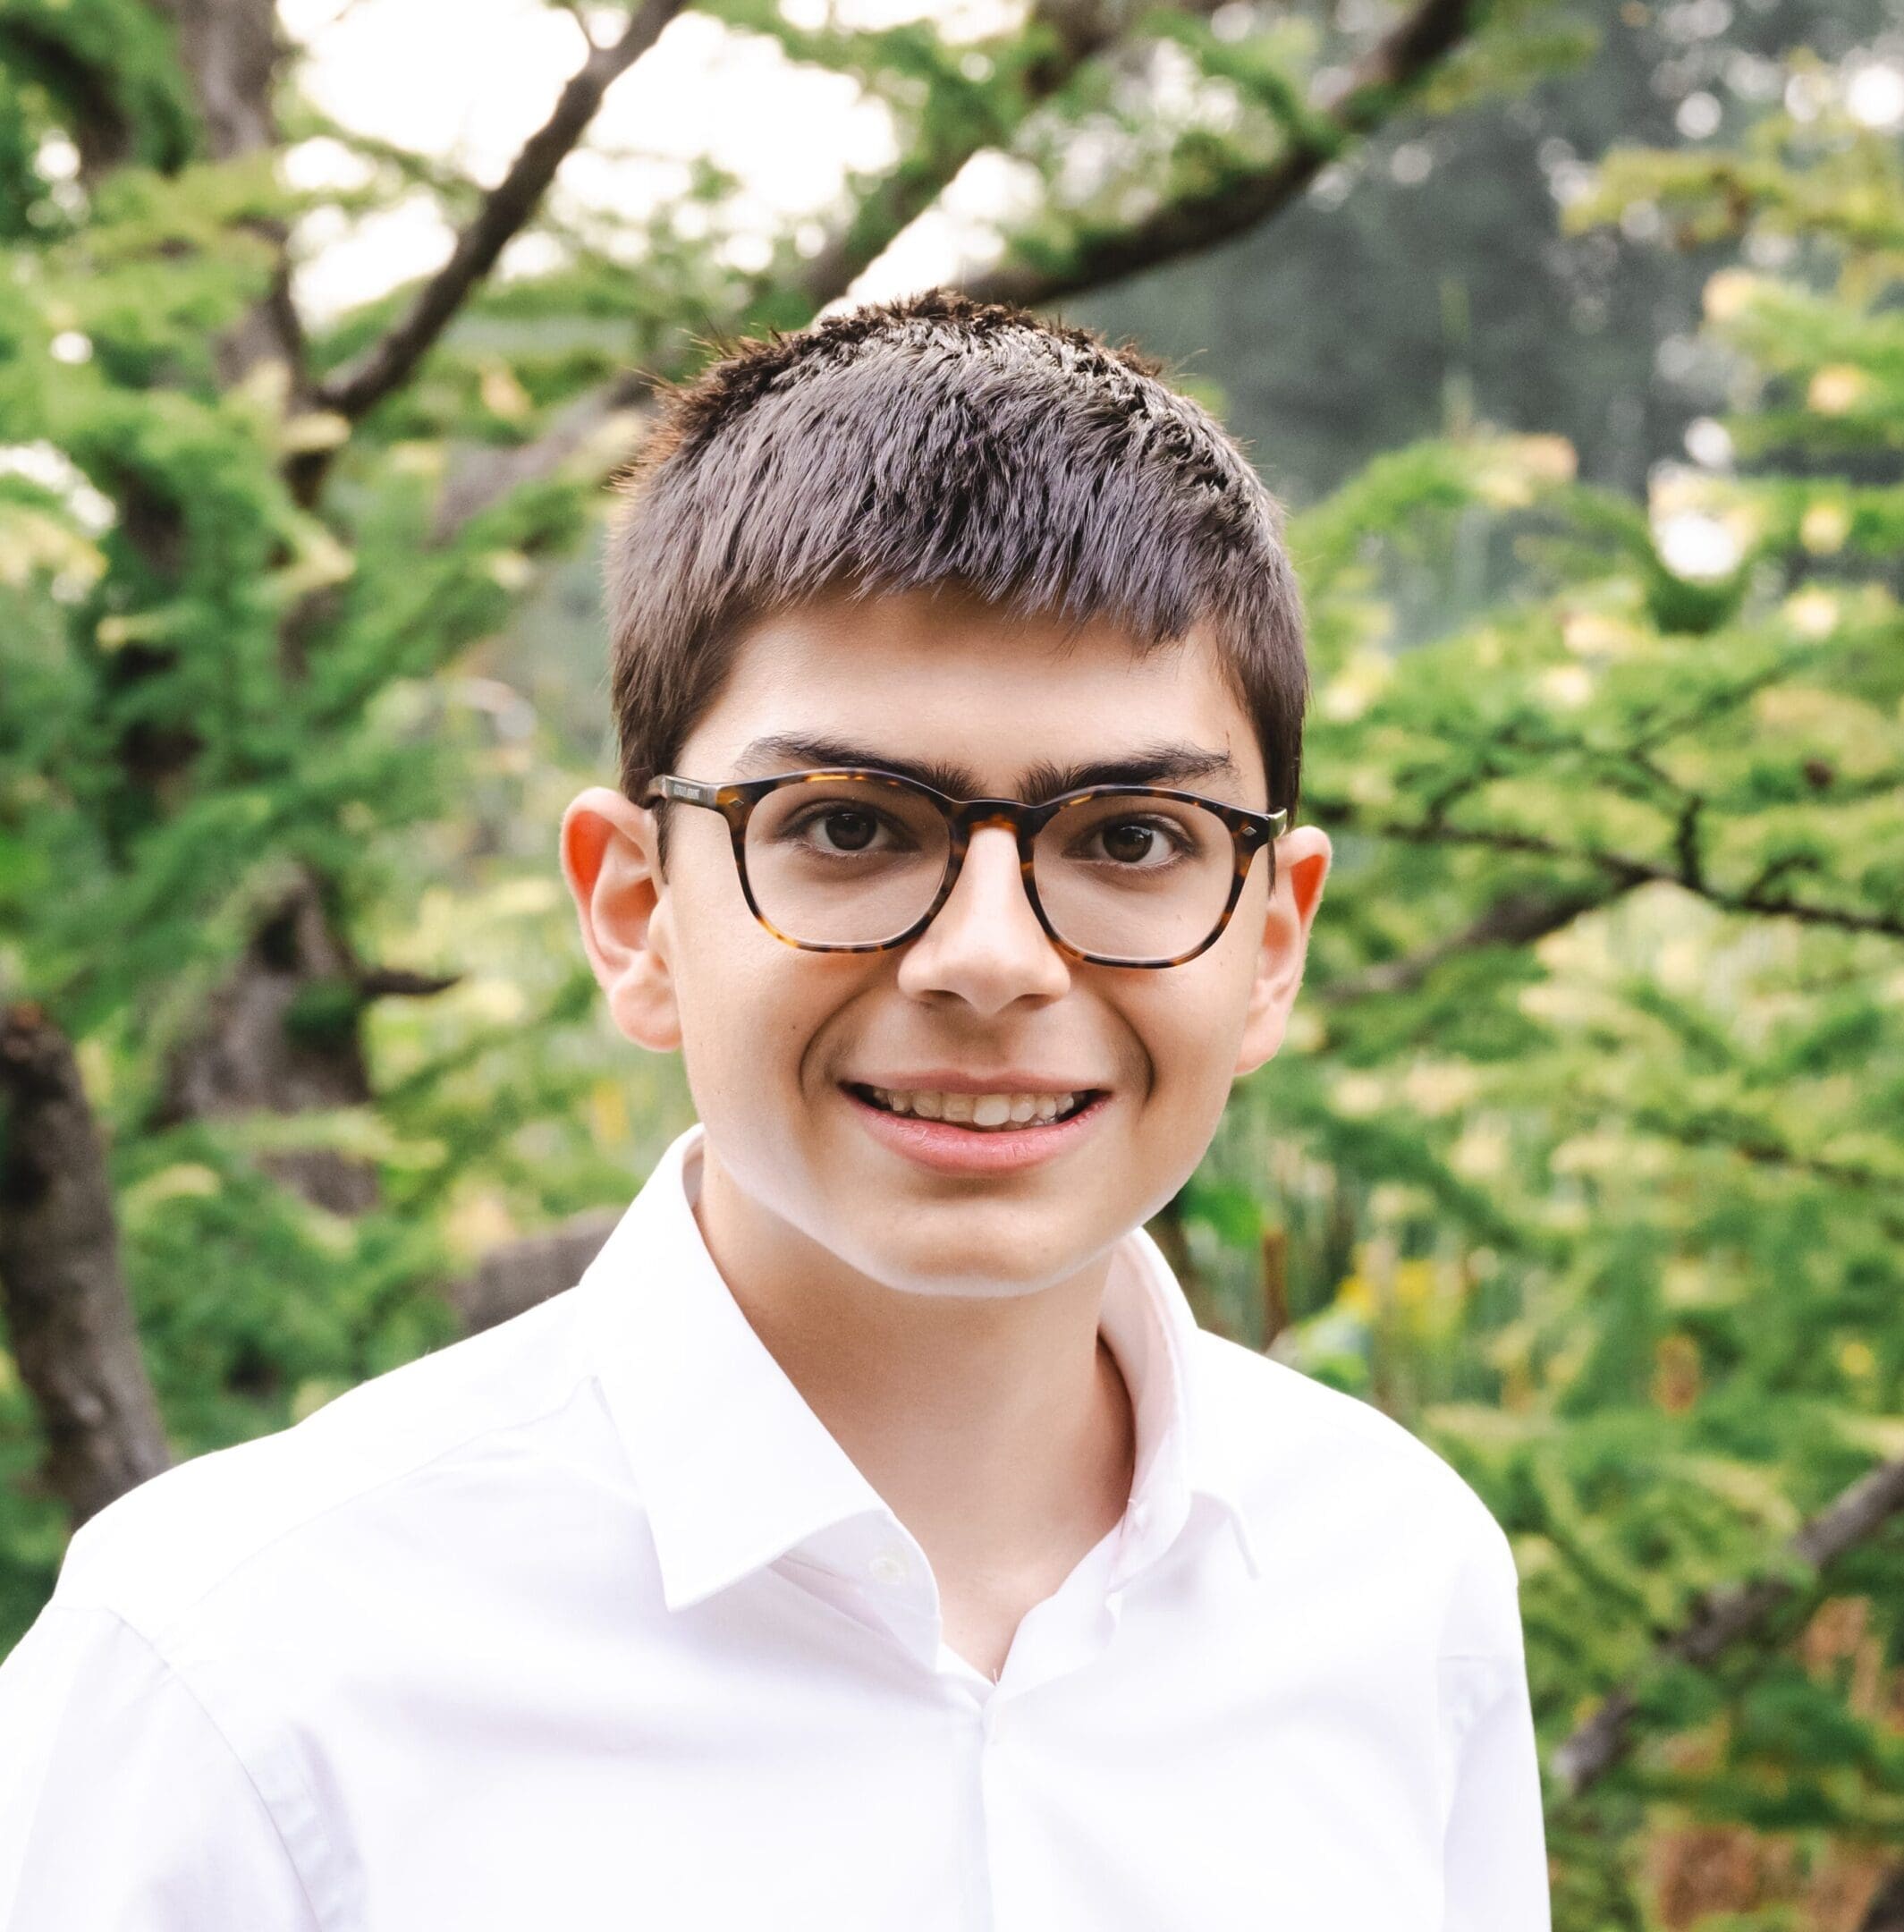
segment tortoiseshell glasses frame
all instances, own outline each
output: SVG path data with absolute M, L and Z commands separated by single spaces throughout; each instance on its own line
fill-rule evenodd
M 1007 826 L 1016 835 L 1025 893 L 1042 929 L 1060 953 L 1079 962 L 1155 970 L 1180 964 L 1198 956 L 1219 938 L 1232 917 L 1257 851 L 1267 848 L 1271 891 L 1275 884 L 1274 842 L 1288 828 L 1288 809 L 1263 813 L 1184 791 L 1136 784 L 1099 784 L 1067 792 L 1038 804 L 994 797 L 959 801 L 910 777 L 869 767 L 810 769 L 728 784 L 698 781 L 672 774 L 657 775 L 642 792 L 641 804 L 661 799 L 712 809 L 725 818 L 744 898 L 755 919 L 778 940 L 802 951 L 868 953 L 893 950 L 919 936 L 941 910 L 956 885 L 974 830 L 991 826 Z M 757 904 L 747 871 L 745 843 L 749 819 L 761 801 L 784 786 L 824 784 L 861 784 L 898 790 L 930 801 L 946 819 L 949 835 L 946 869 L 929 907 L 905 929 L 885 939 L 867 943 L 799 940 L 776 927 Z M 1224 823 L 1231 836 L 1234 864 L 1228 896 L 1219 919 L 1197 945 L 1168 957 L 1134 959 L 1083 951 L 1057 932 L 1039 898 L 1034 875 L 1034 842 L 1040 830 L 1069 805 L 1102 797 L 1152 798 L 1198 806 Z

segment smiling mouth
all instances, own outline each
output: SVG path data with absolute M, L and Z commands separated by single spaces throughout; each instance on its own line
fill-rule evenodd
M 861 1083 L 842 1082 L 846 1091 L 865 1104 L 895 1117 L 925 1120 L 944 1126 L 962 1128 L 977 1135 L 1034 1131 L 1064 1123 L 1098 1099 L 1107 1089 L 1083 1089 L 1064 1096 L 1011 1095 L 985 1096 L 948 1093 L 896 1093 Z M 997 1118 L 1001 1100 L 1008 1106 L 1003 1118 Z

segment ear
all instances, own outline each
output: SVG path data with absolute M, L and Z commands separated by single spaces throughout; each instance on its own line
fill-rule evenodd
M 1275 882 L 1267 910 L 1235 1073 L 1248 1074 L 1274 1056 L 1282 1044 L 1288 1017 L 1302 979 L 1310 932 L 1332 858 L 1333 847 L 1321 827 L 1302 825 L 1284 835 L 1275 844 Z
M 668 953 L 671 941 L 664 881 L 658 863 L 654 815 L 614 790 L 594 785 L 568 806 L 560 826 L 560 863 L 576 904 L 585 951 L 619 1030 L 632 1041 L 654 1052 L 673 1051 L 681 1044 L 680 1019 Z

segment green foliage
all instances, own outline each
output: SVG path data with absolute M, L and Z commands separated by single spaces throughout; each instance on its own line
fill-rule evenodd
M 11 236 L 59 225 L 63 209 L 46 195 L 23 137 L 82 125 L 111 157 L 160 167 L 176 167 L 195 151 L 197 132 L 190 93 L 176 60 L 173 30 L 159 10 L 136 0 L 11 0 L 0 23 L 0 124 L 11 128 L 7 144 L 18 158 L 0 172 L 0 233 Z
M 1696 1827 L 1790 1846 L 1804 1870 L 1904 1842 L 1895 1721 L 1904 1546 L 1881 1537 L 1713 1667 L 1659 1667 L 1654 1650 L 1716 1586 L 1780 1572 L 1782 1540 L 1877 1457 L 1904 1454 L 1904 812 L 1900 153 L 1833 106 L 1831 69 L 1798 53 L 1780 72 L 1798 90 L 1723 144 L 1617 148 L 1569 208 L 1574 242 L 1649 227 L 1698 265 L 1732 461 L 1658 466 L 1645 496 L 1583 477 L 1569 439 L 1489 428 L 1450 377 L 1432 439 L 1394 430 L 1393 391 L 1369 385 L 1383 453 L 1290 522 L 1316 672 L 1302 805 L 1336 849 L 1304 995 L 1280 1056 L 1246 1081 L 1169 1226 L 1206 1319 L 1369 1400 L 1424 1431 L 1472 1477 L 1514 1537 L 1542 1738 L 1554 1745 L 1612 1689 L 1637 1687 L 1637 1747 L 1621 1768 L 1549 1814 L 1561 1928 L 1691 1924 L 1657 1875 Z M 212 165 L 160 11 L 131 0 L 23 0 L 0 31 L 0 999 L 38 998 L 72 1038 L 108 1143 L 126 1272 L 174 1453 L 184 1457 L 276 1428 L 456 1332 L 443 1288 L 502 1241 L 627 1196 L 687 1110 L 677 1069 L 619 1053 L 555 878 L 551 827 L 606 741 L 593 640 L 588 751 L 573 754 L 496 671 L 509 635 L 543 621 L 549 571 L 596 536 L 625 419 L 459 516 L 446 509 L 625 369 L 681 375 L 726 332 L 807 321 L 816 259 L 870 260 L 972 151 L 1009 150 L 1037 188 L 999 239 L 1014 259 L 1069 275 L 1147 222 L 1235 192 L 1301 143 L 1349 180 L 1356 154 L 1310 105 L 1319 77 L 1355 51 L 1333 10 L 1152 11 L 1104 56 L 1073 63 L 1049 26 L 959 43 L 930 18 L 876 30 L 796 26 L 764 0 L 722 0 L 719 19 L 855 81 L 892 115 L 895 165 L 851 182 L 836 227 L 732 252 L 740 184 L 703 165 L 659 210 L 625 221 L 556 197 L 535 223 L 545 265 L 482 284 L 411 377 L 352 425 L 311 398 L 405 313 L 414 285 L 313 326 L 301 371 L 237 349 L 276 271 L 276 236 L 314 208 L 360 216 L 419 192 L 461 221 L 479 195 L 441 163 L 335 125 L 286 80 L 278 110 L 289 139 L 334 139 L 364 165 L 358 186 L 294 193 L 272 153 Z M 303 1105 L 184 1108 L 176 1080 L 234 983 L 283 992 L 275 1035 L 297 1067 L 357 1068 L 363 1086 Z M 0 1645 L 38 1608 L 65 1540 L 32 1404 L 0 1349 Z M 1517 0 L 1408 102 L 1409 137 L 1584 55 L 1601 15 Z M 1329 239 L 1329 301 L 1292 357 L 1409 360 L 1425 312 L 1459 345 L 1468 310 L 1511 329 L 1500 287 L 1409 289 L 1409 315 L 1375 330 Z M 286 897 L 311 881 L 334 950 L 280 987 Z M 1802 1925 L 1791 1884 L 1774 1899 L 1706 1901 L 1704 1927 Z M 1167 300 L 1206 316 L 1228 284 L 1172 265 Z M 313 1171 L 366 1189 L 351 1212 L 317 1205 Z M 444 981 L 433 994 L 376 993 L 378 971 Z M 1503 238 L 1532 219 L 1508 198 L 1485 203 Z M 1214 395 L 1248 377 L 1196 367 L 1186 379 Z

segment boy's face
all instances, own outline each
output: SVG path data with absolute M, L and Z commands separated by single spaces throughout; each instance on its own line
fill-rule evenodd
M 674 805 L 665 880 L 657 872 L 652 814 L 597 786 L 573 801 L 563 821 L 563 858 L 591 962 L 622 1031 L 651 1050 L 680 1049 L 707 1143 L 702 1199 L 715 1185 L 787 1250 L 828 1256 L 889 1288 L 926 1294 L 1020 1294 L 1077 1275 L 1168 1201 L 1195 1169 L 1214 1131 L 1233 1078 L 1265 1062 L 1279 1047 L 1331 855 L 1325 834 L 1302 826 L 1278 841 L 1274 895 L 1259 852 L 1228 928 L 1196 959 L 1161 970 L 1075 963 L 1053 947 L 1026 899 L 1012 834 L 996 826 L 976 831 L 955 889 L 923 935 L 885 953 L 829 953 L 791 949 L 758 925 L 743 900 L 726 825 L 717 812 Z M 1066 649 L 1056 622 L 1018 618 L 948 591 L 808 606 L 765 619 L 741 640 L 731 677 L 674 760 L 681 775 L 719 783 L 836 760 L 747 755 L 757 739 L 791 733 L 862 748 L 866 763 L 933 762 L 965 767 L 976 795 L 1021 799 L 1031 769 L 1133 759 L 1168 741 L 1228 760 L 1200 777 L 1154 781 L 1256 809 L 1267 809 L 1266 781 L 1254 733 L 1205 637 L 1141 656 L 1114 627 L 1091 625 Z M 910 1075 L 952 1070 L 983 1079 L 1010 1070 L 1037 1072 L 1059 1090 L 1103 1089 L 1104 1098 L 1045 1157 L 986 1171 L 951 1171 L 907 1152 L 848 1083 L 927 1087 Z

